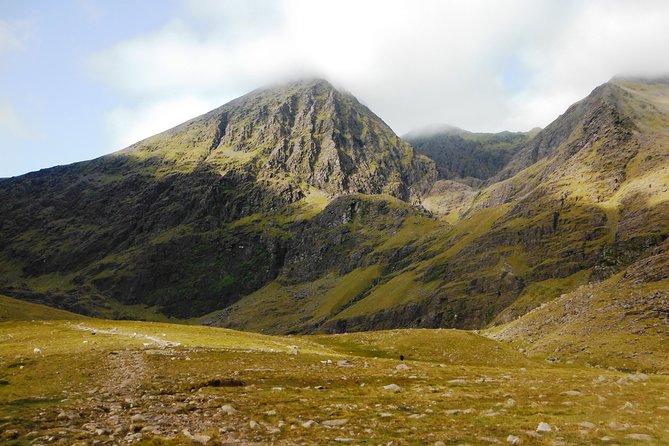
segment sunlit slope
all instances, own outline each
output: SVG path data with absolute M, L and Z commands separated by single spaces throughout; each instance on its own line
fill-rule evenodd
M 89 319 L 80 315 L 66 311 L 50 307 L 43 305 L 35 304 L 0 295 L 0 322 L 13 321 L 48 320 L 84 320 Z
M 493 338 L 510 342 L 514 346 L 525 349 L 532 354 L 564 361 L 578 360 L 582 363 L 601 364 L 626 369 L 644 369 L 669 373 L 669 246 L 665 243 L 646 258 L 635 263 L 622 272 L 603 282 L 584 286 L 536 309 L 508 324 L 488 331 Z

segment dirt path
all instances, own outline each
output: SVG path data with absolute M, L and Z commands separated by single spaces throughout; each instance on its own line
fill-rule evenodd
M 157 337 L 139 333 L 131 333 L 123 332 L 115 328 L 107 330 L 103 329 L 97 329 L 87 326 L 82 323 L 77 324 L 69 324 L 68 326 L 77 330 L 110 335 L 127 337 L 145 339 L 161 348 L 166 348 L 177 347 L 182 344 L 178 342 L 164 340 Z M 151 344 L 145 344 L 146 347 Z
M 103 394 L 109 394 L 123 397 L 137 393 L 147 373 L 146 362 L 143 351 L 133 351 L 124 350 L 113 352 L 108 356 L 109 360 L 105 367 L 107 374 L 107 378 L 102 384 L 100 390 Z

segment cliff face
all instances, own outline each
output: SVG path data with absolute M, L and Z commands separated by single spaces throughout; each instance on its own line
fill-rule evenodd
M 535 135 L 536 131 L 525 133 L 520 132 L 482 133 L 474 133 L 451 127 L 442 129 L 411 132 L 403 137 L 419 152 L 434 160 L 439 174 L 440 179 L 461 181 L 471 183 L 476 183 L 494 176 L 504 169 L 517 152 Z
M 123 151 L 121 155 L 139 158 L 154 157 L 180 164 L 187 168 L 205 168 L 219 173 L 239 169 L 251 173 L 262 181 L 283 181 L 289 179 L 297 184 L 307 184 L 325 192 L 332 197 L 352 193 L 379 194 L 384 193 L 405 200 L 426 192 L 435 176 L 434 164 L 426 157 L 416 154 L 410 145 L 398 138 L 386 124 L 352 96 L 339 91 L 325 80 L 299 81 L 279 87 L 254 91 L 219 108 L 157 136 L 141 142 Z M 178 154 L 186 154 L 185 160 Z

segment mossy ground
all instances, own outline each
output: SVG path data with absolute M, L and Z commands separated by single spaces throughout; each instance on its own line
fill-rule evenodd
M 669 378 L 665 375 L 641 375 L 594 367 L 547 363 L 539 358 L 527 358 L 510 346 L 469 332 L 453 330 L 399 330 L 341 335 L 275 337 L 214 328 L 140 322 L 95 320 L 38 320 L 53 317 L 47 308 L 43 314 L 32 313 L 37 320 L 0 322 L 0 434 L 5 444 L 90 444 L 97 441 L 115 444 L 182 444 L 239 442 L 243 444 L 387 444 L 390 440 L 398 444 L 471 444 L 504 443 L 509 434 L 518 436 L 524 444 L 664 444 L 669 441 Z M 554 431 L 541 434 L 534 432 L 539 422 L 549 423 Z M 400 392 L 383 389 L 390 384 L 400 385 Z M 347 420 L 338 426 L 328 426 L 328 420 Z M 228 403 L 237 412 L 226 414 Z

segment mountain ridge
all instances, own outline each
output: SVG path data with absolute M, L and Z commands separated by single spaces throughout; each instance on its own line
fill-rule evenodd
M 0 286 L 5 293 L 93 314 L 115 317 L 175 317 L 248 330 L 283 332 L 336 332 L 402 327 L 440 327 L 477 328 L 505 322 L 579 286 L 608 278 L 630 266 L 667 238 L 668 101 L 669 85 L 617 79 L 599 87 L 545 129 L 524 137 L 509 162 L 496 175 L 476 181 L 438 179 L 434 163 L 417 154 L 366 107 L 323 82 L 298 83 L 281 90 L 259 90 L 120 152 L 94 160 L 0 182 L 0 212 L 11 217 L 0 222 Z

